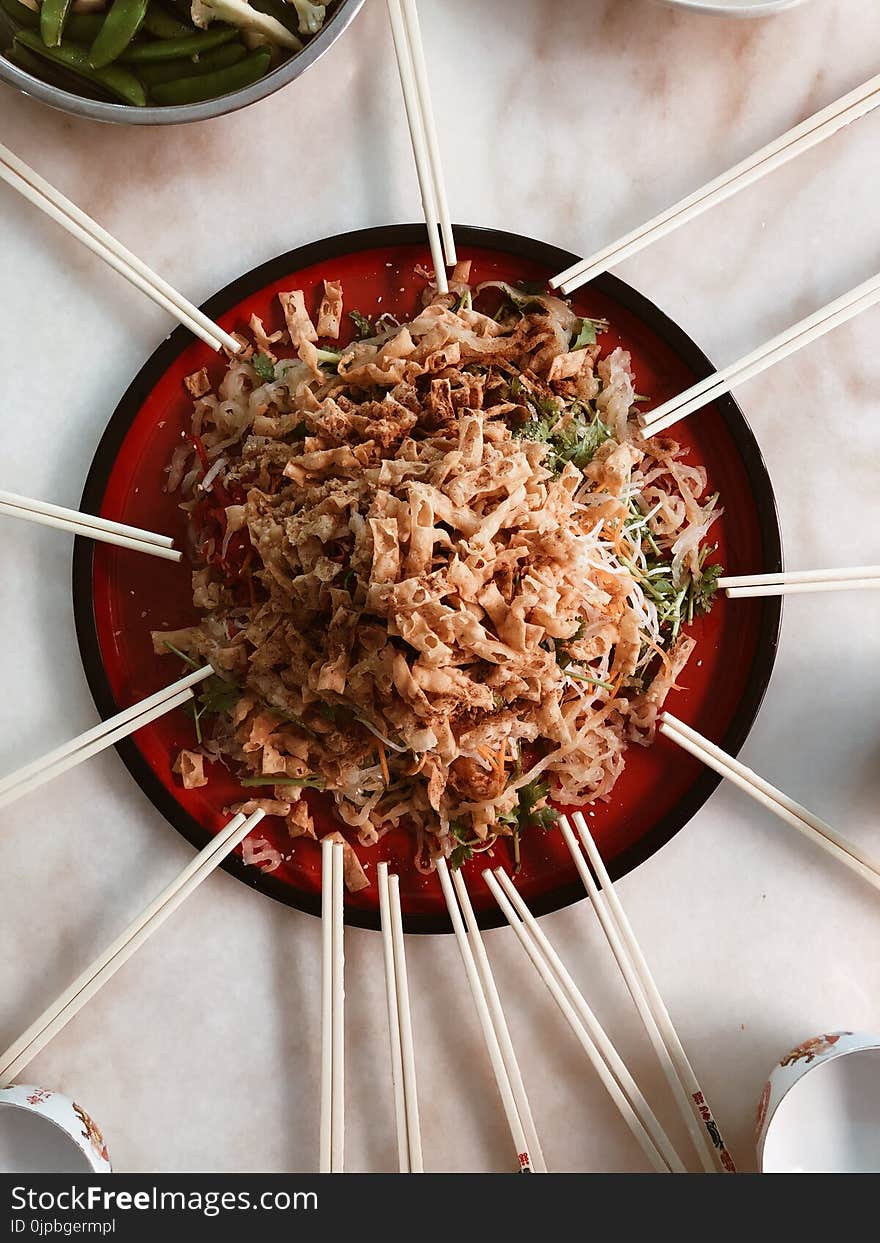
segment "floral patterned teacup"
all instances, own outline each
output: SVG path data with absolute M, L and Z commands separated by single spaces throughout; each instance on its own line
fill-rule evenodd
M 86 1172 L 111 1173 L 112 1169 L 102 1135 L 88 1114 L 77 1104 L 61 1093 L 29 1085 L 15 1085 L 0 1090 L 0 1173 Z
M 815 1036 L 792 1049 L 773 1069 L 761 1095 L 756 1124 L 756 1143 L 759 1168 L 765 1173 L 880 1172 L 880 1037 L 867 1033 L 839 1031 Z

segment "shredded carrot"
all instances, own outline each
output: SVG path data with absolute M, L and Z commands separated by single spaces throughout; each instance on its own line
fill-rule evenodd
M 505 767 L 507 756 L 508 741 L 506 737 L 503 741 L 498 758 L 498 766 L 500 774 L 504 774 Z
M 379 761 L 383 776 L 386 786 L 390 784 L 390 774 L 385 750 L 384 746 L 380 743 L 378 749 L 378 753 Z
M 503 772 L 503 768 L 499 769 L 499 758 L 497 754 L 486 747 L 479 747 L 478 750 L 482 756 L 491 766 L 495 773 Z
M 672 667 L 671 661 L 667 653 L 649 638 L 650 637 L 645 636 L 645 642 L 661 659 L 667 669 L 671 669 Z
M 611 699 L 615 698 L 621 686 L 624 676 L 624 671 L 622 668 L 617 675 L 613 684 L 609 697 Z

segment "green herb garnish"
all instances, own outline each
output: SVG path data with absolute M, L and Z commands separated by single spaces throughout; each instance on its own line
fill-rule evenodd
M 576 337 L 570 347 L 572 352 L 585 348 L 586 346 L 595 344 L 597 339 L 597 330 L 595 322 L 588 318 L 584 317 L 579 321 L 579 325 Z
M 348 313 L 355 327 L 357 339 L 365 339 L 375 335 L 375 329 L 370 319 L 355 309 Z
M 194 659 L 181 651 L 167 640 L 163 640 L 163 645 L 186 664 L 193 669 L 197 669 L 200 667 Z
M 284 775 L 241 778 L 240 784 L 245 787 L 276 786 L 292 786 L 302 788 L 312 788 L 321 790 L 325 789 L 325 780 L 323 776 L 311 774 L 300 777 L 293 777 Z
M 267 354 L 259 353 L 254 355 L 251 360 L 251 364 L 259 377 L 265 382 L 273 381 L 275 378 L 275 365 Z
M 472 858 L 474 853 L 472 842 L 467 839 L 467 826 L 461 821 L 451 821 L 449 828 L 457 844 L 449 854 L 449 864 L 453 869 L 457 869 Z
M 579 403 L 574 403 L 564 419 L 560 419 L 559 412 L 554 403 L 552 420 L 546 417 L 534 418 L 515 430 L 523 437 L 546 443 L 549 447 L 543 463 L 556 474 L 560 473 L 568 462 L 572 462 L 579 470 L 584 470 L 590 462 L 601 445 L 611 438 L 612 433 L 597 414 L 592 414 L 589 408 Z M 546 407 L 550 399 L 534 399 L 534 405 L 540 400 L 543 404 L 542 413 L 546 413 Z

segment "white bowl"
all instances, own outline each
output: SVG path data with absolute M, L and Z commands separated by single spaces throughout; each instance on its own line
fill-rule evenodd
M 723 16 L 746 17 L 757 17 L 768 16 L 801 4 L 805 0 L 660 0 L 668 6 Z
M 880 1037 L 866 1033 L 836 1032 L 811 1038 L 787 1054 L 771 1073 L 759 1103 L 756 1138 L 759 1168 L 766 1173 L 880 1173 Z
M 60 1093 L 30 1085 L 14 1085 L 0 1090 L 0 1173 L 111 1173 L 112 1169 L 102 1135 L 90 1117 L 79 1105 Z

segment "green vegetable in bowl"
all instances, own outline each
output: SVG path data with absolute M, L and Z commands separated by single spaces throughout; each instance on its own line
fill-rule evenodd
M 113 0 L 102 26 L 91 48 L 89 62 L 93 68 L 102 68 L 117 60 L 133 41 L 147 14 L 147 0 Z
M 143 30 L 153 36 L 160 39 L 178 38 L 191 33 L 191 27 L 176 18 L 154 0 L 150 0 L 143 24 Z
M 241 42 L 230 42 L 200 55 L 196 58 L 184 58 L 139 65 L 136 74 L 151 95 L 152 87 L 197 75 L 208 74 L 235 64 L 246 57 L 248 51 Z
M 143 86 L 133 74 L 120 65 L 112 65 L 96 70 L 89 63 L 88 54 L 83 48 L 62 44 L 57 47 L 48 48 L 39 36 L 32 32 L 23 30 L 16 33 L 15 43 L 23 46 L 29 51 L 69 70 L 86 81 L 99 86 L 131 106 L 142 107 L 146 105 L 146 93 Z
M 13 44 L 5 55 L 27 72 L 63 90 L 143 108 L 148 102 L 165 107 L 203 102 L 243 88 L 263 77 L 283 57 L 298 50 L 323 27 L 328 6 L 307 0 L 189 0 L 107 0 L 107 12 L 72 13 L 72 0 L 42 0 L 39 12 L 20 0 L 0 0 L 0 8 L 14 31 Z
M 203 73 L 154 86 L 150 91 L 151 99 L 159 104 L 168 106 L 189 104 L 216 97 L 249 85 L 265 75 L 269 67 L 271 55 L 268 49 L 260 49 L 234 64 L 210 73 Z
M 70 9 L 71 0 L 43 0 L 40 12 L 40 30 L 43 42 L 49 48 L 60 46 L 65 23 Z

